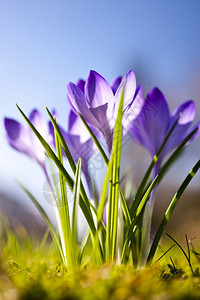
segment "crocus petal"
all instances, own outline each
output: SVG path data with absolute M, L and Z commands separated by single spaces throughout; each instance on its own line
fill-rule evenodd
M 91 108 L 89 109 L 90 111 L 98 122 L 99 124 L 98 128 L 99 130 L 103 129 L 103 128 L 108 126 L 108 122 L 106 114 L 108 106 L 108 103 L 106 103 L 106 104 L 99 106 L 95 108 Z
M 124 90 L 124 94 L 123 105 L 124 111 L 127 107 L 132 101 L 134 97 L 136 89 L 136 80 L 135 75 L 133 71 L 129 71 L 126 75 L 122 80 L 116 92 L 115 97 L 115 102 L 113 114 L 113 118 L 115 121 L 117 117 L 118 109 L 119 105 L 122 94 L 123 88 Z
M 81 90 L 84 94 L 85 82 L 85 81 L 81 79 L 79 79 L 77 83 L 77 85 Z
M 7 132 L 9 139 L 13 140 L 14 141 L 18 139 L 20 135 L 20 131 L 22 126 L 21 125 L 20 123 L 12 119 L 8 118 L 4 118 L 4 124 L 7 131 Z
M 48 128 L 46 123 L 44 119 L 41 115 L 38 110 L 34 109 L 30 114 L 29 119 L 34 126 L 39 132 L 42 136 L 44 138 L 46 138 L 48 135 Z M 36 135 L 33 132 L 34 136 Z M 32 132 L 32 130 L 30 129 L 31 131 L 29 132 Z M 55 114 L 55 112 L 52 113 Z
M 116 78 L 110 83 L 110 86 L 112 90 L 114 95 L 115 95 L 116 92 L 122 80 L 122 77 L 120 76 Z
M 85 176 L 90 194 L 92 197 L 93 193 L 91 181 L 91 178 L 90 178 L 88 166 L 89 166 L 89 161 L 93 153 L 94 149 L 94 144 L 91 138 L 83 142 L 81 141 L 82 137 L 82 132 L 79 127 L 79 131 L 77 135 L 71 133 L 76 131 L 75 127 L 76 121 L 80 119 L 80 118 L 75 115 L 72 115 L 75 113 L 71 112 L 70 113 L 70 118 L 73 123 L 71 127 L 70 125 L 71 131 L 69 132 L 64 131 L 62 127 L 60 125 L 59 127 L 64 138 L 66 142 L 74 160 L 76 162 L 78 161 L 79 157 L 81 157 L 82 163 L 82 170 Z
M 93 126 L 96 127 L 98 127 L 98 123 L 94 117 L 89 110 L 87 105 L 85 101 L 85 96 L 83 92 L 74 84 L 70 82 L 70 83 L 67 84 L 68 98 L 74 109 L 80 114 L 81 114 L 84 119 Z
M 168 152 L 172 149 L 178 146 L 181 142 L 189 133 L 189 128 L 195 117 L 195 103 L 192 101 L 187 101 L 182 104 L 177 108 L 175 110 L 172 115 L 170 119 L 170 125 L 168 131 L 169 131 L 177 119 L 179 118 L 178 122 L 171 135 L 164 149 L 164 152 Z
M 96 127 L 103 135 L 106 141 L 108 148 L 109 152 L 111 151 L 112 139 L 112 130 L 110 127 L 110 125 L 107 119 L 107 111 L 108 105 L 107 103 L 105 104 L 95 108 L 90 108 L 90 110 L 91 112 L 98 122 L 98 127 Z
M 81 89 L 71 82 L 70 81 L 67 85 L 67 89 L 69 100 L 74 108 L 76 108 L 74 109 L 80 113 L 85 110 L 88 110 L 87 103 L 86 105 L 84 93 L 81 90 Z
M 83 143 L 87 141 L 87 140 L 91 138 L 91 137 L 87 129 L 83 123 L 79 116 L 78 116 L 71 110 L 69 114 L 68 121 L 68 132 L 73 135 L 79 135 L 80 137 L 80 142 Z
M 54 143 L 55 146 L 55 140 L 54 127 L 51 121 L 48 122 L 49 133 L 52 137 L 52 139 Z
M 129 105 L 125 108 L 124 113 L 123 124 L 123 128 L 125 133 L 129 131 L 132 125 L 133 120 L 137 118 L 139 115 L 143 107 L 144 103 L 144 99 L 143 95 L 142 88 L 141 86 L 138 86 L 136 90 L 135 95 L 133 99 Z
M 16 121 L 11 119 L 5 118 L 4 120 L 5 126 L 7 133 L 7 139 L 10 145 L 17 150 L 25 154 L 39 163 L 44 170 L 45 167 L 45 152 L 44 148 L 34 133 L 29 126 L 23 126 Z M 31 113 L 29 117 L 30 121 L 39 132 L 45 140 L 46 140 L 48 144 L 52 143 L 53 139 L 50 133 L 49 133 L 47 125 L 38 111 L 35 108 Z
M 169 116 L 169 111 L 168 106 L 166 100 L 164 96 L 158 88 L 154 88 L 148 95 L 141 111 L 137 118 L 133 121 L 133 125 L 131 131 L 132 134 L 136 142 L 140 143 L 149 151 L 152 156 L 157 152 L 165 138 L 166 134 L 169 124 L 170 117 Z
M 76 163 L 78 160 L 80 156 L 82 160 L 82 171 L 84 172 L 88 185 L 89 189 L 91 188 L 90 185 L 89 175 L 88 170 L 88 163 L 90 158 L 91 158 L 93 151 L 93 143 L 92 139 L 87 140 L 87 141 L 82 143 L 79 135 L 75 135 L 65 131 L 60 125 L 59 128 L 66 142 L 74 160 Z
M 135 73 L 133 71 L 129 71 L 126 75 L 125 77 L 125 81 L 124 96 L 124 108 L 132 101 L 135 94 L 136 88 L 136 80 Z M 120 91 L 120 87 L 119 85 L 119 89 Z
M 178 123 L 179 124 L 186 124 L 190 123 L 194 121 L 196 111 L 195 109 L 195 105 L 194 101 L 190 100 L 190 101 L 185 102 L 182 104 L 177 108 L 175 110 L 172 115 L 174 118 L 178 118 L 179 114 L 180 116 Z
M 8 118 L 4 118 L 4 123 L 7 133 L 7 137 L 6 135 L 9 144 L 15 149 L 20 152 L 28 154 L 31 148 L 28 132 L 29 131 L 25 130 L 23 126 L 18 122 L 12 119 Z
M 77 135 L 67 132 L 59 125 L 59 128 L 72 155 L 74 160 L 77 162 L 80 156 L 82 160 L 82 164 L 87 164 L 87 163 L 91 156 L 93 151 L 93 142 L 91 138 L 85 142 L 81 143 L 80 131 Z
M 74 127 L 78 116 L 71 110 L 70 111 L 68 119 L 68 130 L 70 133 L 73 129 L 73 127 Z
M 45 121 L 39 112 L 35 109 L 30 113 L 29 119 L 41 135 L 46 141 L 47 143 L 51 144 L 52 142 L 52 137 L 49 133 L 48 131 L 48 127 Z M 30 127 L 28 128 L 29 132 L 29 136 L 31 140 L 31 144 L 32 150 L 35 156 L 37 161 L 41 164 L 43 164 L 45 160 L 45 150 L 38 139 L 35 135 L 31 128 Z
M 104 104 L 108 103 L 109 109 L 111 112 L 114 105 L 114 96 L 112 90 L 110 86 L 107 82 L 101 75 L 94 71 L 90 71 L 90 73 L 86 82 L 85 87 L 85 92 L 86 100 L 88 104 L 89 107 L 94 108 Z
M 80 158 L 81 156 L 82 162 L 82 168 L 85 173 L 86 173 L 86 169 L 88 168 L 88 163 L 92 155 L 94 150 L 93 143 L 92 139 L 90 139 L 84 143 L 81 143 L 80 146 L 77 151 L 77 154 Z
M 115 98 L 115 102 L 117 102 L 120 100 L 123 88 L 124 88 L 124 108 L 126 108 L 130 103 L 133 99 L 135 94 L 136 88 L 136 79 L 135 75 L 133 71 L 129 71 L 121 82 L 116 92 Z
M 108 135 L 106 134 L 110 133 L 110 127 L 109 123 L 107 119 L 107 112 L 108 104 L 105 104 L 95 108 L 90 108 L 90 112 L 92 113 L 96 120 L 97 120 L 98 124 L 96 128 L 97 129 L 105 135 Z

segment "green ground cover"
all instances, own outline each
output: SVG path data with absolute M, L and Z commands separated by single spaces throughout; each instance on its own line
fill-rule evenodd
M 132 300 L 141 299 L 200 299 L 200 279 L 198 257 L 198 246 L 195 245 L 195 251 L 190 247 L 191 262 L 194 272 L 192 273 L 188 263 L 179 247 L 176 245 L 168 252 L 159 261 L 155 263 L 156 259 L 158 258 L 173 245 L 173 241 L 163 245 L 159 250 L 152 266 L 146 268 L 141 270 L 134 270 L 132 264 L 117 266 L 113 263 L 107 263 L 100 267 L 92 263 L 90 247 L 88 245 L 84 259 L 79 269 L 76 271 L 74 276 L 69 275 L 67 268 L 63 265 L 59 259 L 53 243 L 44 237 L 42 242 L 30 240 L 29 236 L 20 237 L 9 229 L 6 236 L 1 237 L 0 289 L 0 299 L 12 300 L 17 299 L 55 299 L 59 300 L 64 299 L 106 299 L 128 299 Z M 184 243 L 183 248 L 187 249 Z

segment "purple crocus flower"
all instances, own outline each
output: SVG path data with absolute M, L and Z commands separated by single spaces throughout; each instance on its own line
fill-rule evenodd
M 45 151 L 43 147 L 38 139 L 32 130 L 28 125 L 26 126 L 21 125 L 20 123 L 13 119 L 8 118 L 4 118 L 4 123 L 6 130 L 6 137 L 9 144 L 15 149 L 20 152 L 25 154 L 31 158 L 39 163 L 41 167 L 45 170 Z M 48 127 L 45 121 L 41 115 L 38 110 L 34 109 L 30 114 L 29 119 L 36 128 L 47 142 L 50 143 L 52 142 L 52 137 L 48 131 Z
M 200 123 L 191 128 L 191 125 L 195 117 L 195 103 L 192 101 L 187 101 L 175 109 L 175 110 L 170 117 L 169 108 L 167 102 L 163 94 L 158 88 L 155 88 L 150 91 L 145 100 L 141 111 L 137 117 L 132 123 L 130 128 L 130 132 L 135 142 L 141 145 L 146 148 L 152 157 L 156 154 L 168 133 L 178 118 L 178 122 L 170 137 L 162 151 L 159 161 L 156 165 L 155 171 L 158 172 L 163 159 L 166 154 L 170 151 L 178 146 L 183 140 L 192 130 L 200 125 Z M 200 134 L 200 128 L 192 138 L 193 139 Z
M 145 100 L 142 108 L 138 116 L 133 121 L 130 128 L 130 132 L 135 142 L 146 148 L 153 158 L 159 149 L 170 130 L 177 120 L 177 123 L 162 151 L 158 161 L 154 167 L 152 178 L 154 179 L 160 170 L 161 165 L 164 158 L 167 153 L 178 146 L 189 133 L 195 128 L 199 126 L 199 124 L 192 128 L 190 128 L 195 116 L 195 105 L 193 101 L 188 101 L 182 104 L 170 115 L 168 104 L 163 94 L 158 88 L 155 88 L 150 91 Z M 149 200 L 146 204 L 143 217 L 142 231 L 141 248 L 139 259 L 139 267 L 143 267 L 146 263 L 149 251 L 149 246 L 151 230 L 151 223 L 155 198 L 156 188 L 154 188 L 150 196 Z M 200 130 L 198 130 L 192 139 L 198 136 L 200 132 Z
M 105 139 L 109 152 L 111 151 L 112 145 L 112 140 L 113 130 L 117 114 L 119 101 L 121 96 L 122 89 L 124 86 L 124 111 L 127 112 L 127 109 L 136 97 L 135 98 L 136 90 L 136 82 L 135 75 L 133 71 L 128 72 L 125 77 L 125 84 L 121 77 L 116 78 L 110 85 L 108 83 L 101 75 L 94 71 L 91 70 L 86 82 L 80 79 L 76 85 L 72 83 L 67 83 L 68 99 L 72 106 L 75 111 L 81 114 L 84 119 L 94 128 L 101 132 Z
M 92 190 L 91 179 L 89 173 L 89 160 L 91 157 L 93 153 L 94 149 L 94 144 L 90 136 L 90 135 L 79 116 L 77 115 L 71 110 L 69 114 L 68 121 L 67 131 L 65 131 L 59 124 L 59 128 L 62 134 L 75 162 L 78 162 L 79 157 L 81 157 L 82 163 L 82 170 L 86 178 L 90 194 L 91 196 L 92 194 Z M 53 126 L 50 122 L 50 130 L 53 136 Z

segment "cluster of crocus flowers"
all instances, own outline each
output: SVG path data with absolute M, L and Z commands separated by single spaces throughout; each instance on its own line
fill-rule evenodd
M 159 172 L 163 161 L 166 155 L 180 144 L 195 128 L 199 127 L 200 123 L 191 128 L 191 125 L 195 117 L 195 103 L 192 101 L 187 101 L 175 109 L 171 116 L 167 102 L 163 94 L 158 88 L 153 88 L 148 94 L 145 100 L 141 111 L 138 115 L 136 119 L 131 122 L 130 132 L 135 142 L 144 147 L 150 154 L 152 158 L 156 155 L 162 144 L 173 126 L 175 126 L 160 155 L 158 160 L 154 166 L 152 179 L 154 179 Z M 151 229 L 151 222 L 155 198 L 155 189 L 154 189 L 147 204 L 144 212 L 143 225 L 143 234 L 142 238 L 139 265 L 143 266 L 146 262 L 148 254 Z M 200 131 L 199 128 L 192 137 L 192 140 L 199 135 Z
M 117 77 L 109 84 L 101 75 L 91 70 L 86 81 L 81 79 L 75 84 L 71 82 L 67 84 L 67 99 L 71 107 L 68 118 L 68 125 L 64 129 L 50 113 L 51 121 L 48 126 L 37 110 L 33 110 L 28 118 L 22 113 L 26 120 L 32 128 L 22 125 L 13 119 L 5 118 L 4 121 L 8 143 L 16 150 L 25 154 L 39 163 L 48 179 L 45 163 L 46 150 L 59 169 L 61 194 L 65 208 L 67 207 L 67 197 L 64 186 L 65 182 L 69 184 L 77 204 L 80 197 L 82 208 L 94 238 L 100 227 L 98 223 L 101 218 L 101 211 L 105 222 L 105 210 L 106 200 L 108 200 L 109 210 L 108 216 L 109 222 L 105 224 L 107 247 L 105 251 L 98 251 L 100 256 L 107 252 L 108 260 L 110 254 L 114 258 L 116 242 L 123 240 L 124 227 L 121 231 L 122 235 L 120 239 L 116 229 L 119 223 L 123 224 L 122 208 L 120 199 L 122 190 L 117 188 L 120 183 L 119 171 L 120 165 L 120 159 L 117 150 L 118 143 L 121 147 L 122 137 L 129 133 L 132 137 L 134 142 L 144 147 L 150 154 L 153 159 L 160 149 L 159 157 L 153 167 L 152 184 L 161 170 L 164 159 L 169 152 L 178 146 L 192 132 L 195 133 L 182 144 L 189 142 L 200 135 L 199 123 L 192 125 L 195 117 L 195 103 L 190 100 L 183 103 L 170 115 L 168 104 L 162 92 L 157 88 L 152 89 L 144 99 L 141 86 L 136 86 L 136 80 L 134 72 L 130 71 L 123 77 Z M 107 189 L 103 186 L 99 204 L 100 212 L 94 207 L 90 201 L 94 196 L 89 164 L 91 157 L 98 147 L 103 155 L 108 167 L 104 185 L 110 177 L 110 189 L 106 197 Z M 138 265 L 146 263 L 149 250 L 149 244 L 151 223 L 154 201 L 155 184 L 150 190 L 145 203 L 138 198 L 142 203 L 143 223 L 145 228 L 140 237 L 140 256 Z M 58 223 L 63 251 L 67 253 L 67 239 L 71 236 L 69 216 L 64 219 L 62 208 L 58 208 Z M 128 220 L 127 224 L 131 229 L 130 222 L 135 222 L 136 213 L 132 215 L 131 206 L 130 211 L 124 200 L 124 219 Z M 75 181 L 70 177 L 64 166 L 62 157 L 65 153 L 71 164 L 75 177 Z M 86 193 L 80 177 L 80 169 L 84 173 L 89 191 L 89 198 Z M 102 146 L 99 147 L 102 137 L 107 145 L 107 158 Z M 97 217 L 97 229 L 92 216 L 91 206 Z M 64 257 L 74 260 L 69 251 Z M 67 220 L 68 234 L 64 234 Z M 115 238 L 108 237 L 111 230 Z M 122 255 L 122 248 L 118 245 L 119 251 Z M 145 182 L 143 192 L 145 192 L 147 182 Z M 95 245 L 97 239 L 92 239 Z M 79 189 L 79 196 L 75 191 Z M 117 144 L 113 142 L 116 137 Z M 102 246 L 101 241 L 97 247 Z M 105 201 L 101 201 L 105 195 Z M 114 225 L 110 224 L 114 219 Z M 109 245 L 109 238 L 112 239 Z M 55 242 L 59 245 L 59 241 Z
M 156 172 L 158 172 L 165 156 L 172 150 L 177 147 L 194 128 L 199 127 L 199 122 L 191 128 L 191 125 L 195 117 L 195 103 L 191 100 L 185 102 L 175 109 L 171 116 L 167 102 L 161 91 L 157 88 L 152 89 L 145 99 L 142 94 L 142 89 L 140 86 L 136 87 L 136 80 L 133 71 L 129 71 L 125 77 L 124 100 L 124 108 L 123 125 L 125 134 L 129 131 L 134 141 L 147 149 L 147 150 L 153 158 L 159 149 L 165 138 L 178 118 L 177 124 L 165 146 L 155 167 Z M 100 75 L 94 71 L 91 71 L 86 81 L 80 80 L 76 85 L 70 82 L 67 86 L 68 95 L 68 99 L 75 112 L 81 115 L 90 126 L 103 134 L 110 153 L 112 146 L 112 137 L 116 116 L 120 94 L 122 87 L 122 77 L 116 77 L 109 86 L 107 81 Z M 200 131 L 199 129 L 191 139 L 198 137 Z
M 159 172 L 162 162 L 167 153 L 180 144 L 181 142 L 194 128 L 199 126 L 199 123 L 191 128 L 191 124 L 195 117 L 195 103 L 190 100 L 182 104 L 170 115 L 167 102 L 161 91 L 157 88 L 152 89 L 148 94 L 146 98 L 143 97 L 141 86 L 136 87 L 136 78 L 133 71 L 129 71 L 123 79 L 121 76 L 115 78 L 110 84 L 99 74 L 91 70 L 86 81 L 81 79 L 75 84 L 71 82 L 67 84 L 67 98 L 72 108 L 69 114 L 67 130 L 64 130 L 59 124 L 59 127 L 72 155 L 76 163 L 81 156 L 82 162 L 82 170 L 85 175 L 91 195 L 92 195 L 92 188 L 88 165 L 91 157 L 95 148 L 92 140 L 88 132 L 78 114 L 87 122 L 91 129 L 97 137 L 103 136 L 107 145 L 108 151 L 111 152 L 112 148 L 113 129 L 115 124 L 122 89 L 124 89 L 124 97 L 123 134 L 130 133 L 134 141 L 147 149 L 151 156 L 154 157 L 171 128 L 178 118 L 178 122 L 162 152 L 159 159 L 154 168 L 154 173 L 153 178 Z M 38 162 L 45 171 L 45 150 L 29 126 L 23 126 L 15 120 L 5 117 L 4 122 L 7 134 L 6 136 L 9 144 L 18 151 L 23 153 Z M 47 142 L 52 146 L 54 138 L 53 127 L 51 123 L 49 128 L 38 110 L 34 109 L 30 114 L 29 119 Z M 199 129 L 192 138 L 193 139 L 199 135 Z
M 88 132 L 78 115 L 79 113 L 88 124 L 96 136 L 103 135 L 110 153 L 112 149 L 112 144 L 113 130 L 115 123 L 122 89 L 124 89 L 124 98 L 123 133 L 125 134 L 129 131 L 135 142 L 143 146 L 150 154 L 153 158 L 176 120 L 178 119 L 178 122 L 162 152 L 158 161 L 154 169 L 154 176 L 159 172 L 162 162 L 167 153 L 180 144 L 181 142 L 194 128 L 199 126 L 199 122 L 191 130 L 191 124 L 195 117 L 195 105 L 193 101 L 188 101 L 182 104 L 170 115 L 167 102 L 161 91 L 157 88 L 152 89 L 144 100 L 141 86 L 136 87 L 136 79 L 133 71 L 129 71 L 124 78 L 120 77 L 115 78 L 110 84 L 99 74 L 91 70 L 86 81 L 81 79 L 75 84 L 71 82 L 67 84 L 67 97 L 72 109 L 69 114 L 67 131 L 59 125 L 62 134 L 66 141 L 75 162 L 81 157 L 82 161 L 82 170 L 86 177 L 91 192 L 91 185 L 88 164 L 94 150 L 93 142 Z M 43 169 L 45 169 L 45 153 L 44 149 L 29 126 L 23 126 L 18 122 L 9 118 L 5 118 L 4 122 L 7 134 L 6 136 L 9 144 L 17 150 L 27 155 L 38 162 Z M 29 119 L 47 142 L 52 145 L 54 138 L 54 134 L 52 125 L 50 125 L 50 130 L 38 110 L 34 109 L 30 114 Z M 199 129 L 192 138 L 193 139 L 199 135 Z

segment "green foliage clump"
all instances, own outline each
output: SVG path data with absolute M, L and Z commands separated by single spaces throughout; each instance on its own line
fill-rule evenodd
M 41 245 L 36 241 L 27 241 L 28 237 L 21 239 L 12 232 L 12 237 L 14 244 L 18 243 L 18 257 L 13 255 L 12 245 L 9 238 L 3 240 L 0 267 L 0 299 L 13 300 L 35 300 L 39 299 L 50 300 L 98 300 L 103 299 L 108 300 L 123 300 L 127 299 L 132 300 L 148 299 L 152 300 L 159 299 L 200 299 L 200 278 L 198 270 L 199 264 L 194 255 L 191 258 L 191 263 L 195 272 L 192 274 L 187 261 L 180 253 L 180 249 L 175 247 L 168 253 L 152 266 L 142 269 L 134 270 L 131 264 L 116 266 L 116 263 L 107 263 L 99 267 L 86 258 L 82 263 L 79 269 L 75 271 L 74 275 L 70 274 L 67 269 L 58 258 L 56 250 L 51 241 L 47 240 L 41 252 Z M 86 251 L 88 257 L 90 254 L 90 245 Z

